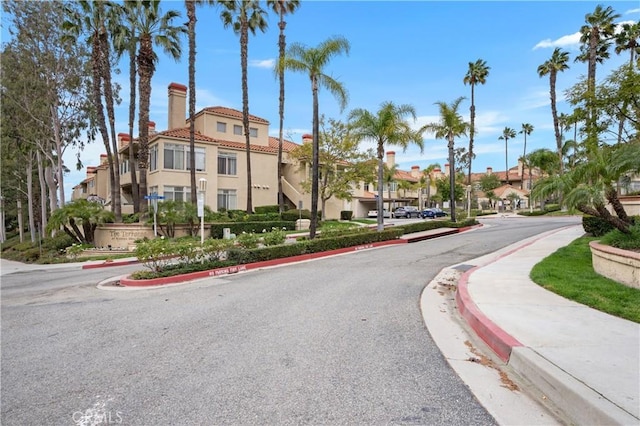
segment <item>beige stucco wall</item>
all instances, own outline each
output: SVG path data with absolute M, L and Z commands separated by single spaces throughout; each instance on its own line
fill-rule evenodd
M 98 227 L 95 232 L 95 246 L 99 248 L 107 248 L 110 244 L 113 249 L 132 249 L 136 240 L 144 238 L 154 239 L 153 226 L 144 224 L 103 224 Z M 187 227 L 183 225 L 176 225 L 175 230 L 175 237 L 188 236 Z M 211 224 L 205 224 L 204 231 L 205 239 L 210 236 Z M 162 235 L 160 227 L 158 228 L 158 235 Z
M 592 255 L 592 261 L 594 270 L 599 274 L 616 281 L 631 287 L 640 288 L 640 253 L 619 249 L 609 246 L 603 245 L 594 241 L 590 243 Z

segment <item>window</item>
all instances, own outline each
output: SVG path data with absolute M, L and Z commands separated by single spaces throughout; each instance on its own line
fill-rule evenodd
M 250 127 L 249 129 L 250 137 L 257 137 L 258 135 L 258 129 L 256 128 L 252 128 Z
M 185 145 L 171 144 L 164 144 L 164 169 L 181 170 L 190 170 L 189 164 L 190 156 L 189 147 Z M 197 147 L 195 149 L 195 155 L 196 171 L 205 171 L 205 148 Z
M 185 201 L 186 197 L 190 197 L 190 187 L 172 186 L 164 186 L 164 190 L 163 194 L 165 198 L 164 201 Z
M 237 175 L 237 167 L 236 169 L 237 162 L 236 153 L 227 153 L 221 152 L 218 156 L 218 174 L 229 175 Z
M 172 144 L 164 143 L 164 169 L 184 170 L 185 168 L 184 147 L 181 145 Z
M 129 172 L 130 168 L 129 167 L 129 160 L 123 160 L 120 164 L 120 174 L 123 175 Z
M 151 145 L 149 153 L 150 157 L 149 162 L 149 167 L 150 171 L 156 170 L 158 167 L 157 163 L 158 151 L 158 145 L 156 144 L 152 146 Z
M 233 133 L 236 135 L 241 135 L 243 134 L 242 130 L 242 126 L 238 125 L 234 125 L 233 129 Z
M 397 182 L 393 181 L 394 182 L 386 183 L 383 186 L 383 191 L 387 191 L 396 192 L 398 188 L 398 186 Z
M 237 201 L 236 190 L 222 189 L 218 189 L 217 199 L 218 209 L 235 210 L 237 207 Z
M 196 171 L 205 171 L 205 148 L 195 147 L 195 165 Z M 190 151 L 188 147 L 185 147 L 186 151 L 186 169 L 190 171 Z
M 365 183 L 364 186 L 364 191 L 370 191 L 370 185 L 369 183 Z
M 217 131 L 222 133 L 226 133 L 226 123 L 217 121 Z

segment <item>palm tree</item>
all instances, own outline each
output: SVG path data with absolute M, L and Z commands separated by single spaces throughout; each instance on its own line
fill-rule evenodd
M 334 36 L 321 43 L 316 47 L 307 47 L 299 43 L 295 43 L 290 46 L 284 60 L 277 67 L 297 72 L 307 73 L 310 78 L 313 102 L 312 137 L 312 174 L 310 239 L 315 238 L 317 223 L 317 216 L 319 185 L 319 116 L 318 91 L 321 86 L 325 87 L 336 97 L 342 110 L 346 107 L 348 96 L 346 89 L 339 81 L 324 73 L 324 69 L 333 57 L 343 53 L 348 55 L 350 48 L 350 44 L 344 37 Z
M 435 104 L 439 106 L 440 117 L 440 121 L 436 123 L 426 124 L 425 129 L 434 133 L 437 139 L 446 139 L 448 142 L 448 154 L 450 167 L 449 171 L 450 187 L 451 220 L 456 222 L 455 195 L 455 167 L 454 144 L 456 138 L 465 135 L 467 131 L 471 128 L 470 124 L 464 121 L 458 111 L 459 106 L 465 98 L 460 96 L 450 104 L 440 101 Z
M 246 148 L 247 174 L 247 204 L 246 209 L 247 213 L 253 213 L 252 198 L 252 177 L 250 151 L 251 151 L 249 122 L 248 76 L 247 78 L 248 68 L 247 62 L 248 58 L 248 49 L 249 31 L 255 36 L 256 30 L 265 31 L 267 27 L 267 22 L 265 19 L 266 12 L 261 8 L 258 0 L 220 0 L 219 2 L 224 8 L 221 14 L 221 18 L 225 28 L 232 27 L 233 31 L 240 37 L 240 45 L 242 81 L 243 124 Z
M 120 20 L 125 21 L 127 25 L 118 25 L 113 34 L 114 39 L 113 43 L 117 61 L 126 51 L 129 56 L 129 88 L 130 92 L 129 101 L 128 130 L 129 142 L 129 164 L 131 183 L 131 190 L 134 213 L 139 213 L 140 205 L 139 190 L 136 171 L 137 171 L 137 162 L 135 148 L 133 141 L 134 135 L 134 131 L 136 103 L 136 76 L 137 72 L 136 57 L 136 53 L 138 44 L 136 15 L 135 12 L 136 2 L 132 0 L 125 0 L 124 4 L 118 8 L 116 13 L 120 14 Z
M 608 50 L 611 45 L 611 40 L 614 35 L 615 29 L 614 20 L 621 16 L 615 13 L 610 5 L 605 8 L 601 5 L 597 5 L 593 13 L 585 15 L 585 23 L 580 30 L 581 54 L 577 56 L 576 61 L 587 62 L 588 66 L 587 80 L 590 94 L 595 90 L 596 68 L 596 63 L 600 63 L 609 58 L 609 54 Z
M 629 69 L 632 70 L 634 66 L 635 56 L 640 54 L 640 23 L 636 22 L 637 23 L 626 23 L 622 24 L 622 29 L 616 36 L 615 41 L 616 43 L 615 52 L 619 54 L 627 49 L 630 53 Z M 623 114 L 620 115 L 620 119 L 618 131 L 618 144 L 622 143 L 622 139 L 624 128 L 625 119 L 624 114 L 627 110 L 627 101 L 622 106 Z
M 284 196 L 282 184 L 282 176 L 283 172 L 282 167 L 283 143 L 283 128 L 284 112 L 285 90 L 284 70 L 282 67 L 277 70 L 279 79 L 280 90 L 279 99 L 279 122 L 278 167 L 278 199 L 279 211 L 281 214 L 284 210 Z M 284 18 L 285 14 L 293 13 L 299 6 L 299 0 L 267 0 L 268 7 L 269 5 L 279 17 L 279 26 L 280 32 L 278 45 L 279 47 L 279 63 L 283 63 L 286 51 L 285 29 L 286 25 Z
M 559 192 L 563 194 L 565 201 L 569 207 L 573 207 L 586 214 L 602 218 L 622 232 L 628 234 L 633 221 L 627 214 L 622 204 L 618 198 L 618 192 L 615 186 L 619 179 L 627 173 L 640 173 L 640 144 L 624 144 L 613 146 L 605 146 L 594 151 L 590 157 L 590 161 L 580 164 L 562 176 L 556 175 L 542 180 L 535 185 L 532 194 L 540 198 Z M 612 215 L 609 211 L 606 206 L 610 204 L 616 214 Z
M 469 157 L 468 174 L 468 179 L 467 183 L 471 185 L 471 179 L 472 161 L 475 156 L 473 152 L 473 148 L 475 131 L 475 98 L 474 89 L 476 84 L 485 84 L 486 78 L 489 74 L 490 67 L 486 65 L 486 61 L 479 59 L 474 62 L 469 62 L 468 66 L 468 70 L 463 80 L 464 84 L 469 84 L 471 88 L 470 125 L 469 134 L 469 148 L 468 153 Z
M 510 185 L 509 173 L 508 158 L 508 140 L 515 138 L 516 134 L 515 130 L 509 127 L 505 127 L 502 134 L 498 139 L 505 141 L 505 161 L 506 169 L 505 167 L 506 183 L 508 185 Z
M 392 102 L 388 101 L 382 103 L 379 110 L 375 114 L 363 109 L 356 109 L 350 112 L 349 119 L 353 137 L 360 141 L 367 138 L 377 143 L 378 174 L 377 179 L 377 208 L 378 212 L 377 223 L 377 231 L 384 230 L 383 205 L 384 158 L 385 146 L 392 145 L 400 146 L 405 150 L 411 144 L 417 144 L 422 152 L 424 146 L 422 135 L 424 128 L 417 130 L 412 129 L 407 117 L 417 120 L 414 107 L 408 104 L 396 105 Z
M 558 72 L 562 72 L 569 68 L 567 64 L 569 59 L 569 53 L 561 50 L 560 48 L 555 48 L 550 59 L 539 66 L 537 70 L 540 77 L 542 77 L 548 74 L 550 83 L 550 98 L 554 129 L 556 141 L 556 150 L 561 166 L 563 162 L 562 155 L 562 136 L 560 132 L 558 116 L 556 104 L 556 81 Z M 560 174 L 562 174 L 562 166 L 560 169 Z
M 396 164 L 395 164 L 390 167 L 385 164 L 383 167 L 383 185 L 387 185 L 388 201 L 388 210 L 392 213 L 393 209 L 391 198 L 391 188 L 393 183 L 396 182 L 395 178 L 396 172 L 397 174 L 398 168 Z
M 534 126 L 528 123 L 523 123 L 521 128 L 523 129 L 518 132 L 524 135 L 524 143 L 523 154 L 522 158 L 523 162 L 526 161 L 527 136 L 531 134 L 534 130 Z M 521 182 L 521 189 L 524 189 L 524 165 L 523 167 L 523 176 Z
M 92 95 L 98 127 L 106 150 L 110 177 L 112 208 L 116 222 L 122 222 L 120 193 L 119 160 L 117 153 L 117 142 L 115 128 L 114 97 L 111 79 L 111 65 L 109 36 L 108 29 L 114 25 L 108 25 L 114 16 L 111 12 L 112 4 L 108 2 L 90 2 L 85 0 L 77 2 L 79 10 L 69 10 L 70 20 L 64 22 L 63 27 L 70 37 L 77 38 L 83 31 L 87 33 L 87 40 L 91 47 L 92 87 Z M 105 106 L 107 111 L 111 134 L 107 126 L 105 115 Z M 103 95 L 105 104 L 103 106 Z
M 597 5 L 594 12 L 585 16 L 585 23 L 580 30 L 581 54 L 576 57 L 576 61 L 587 62 L 588 66 L 587 81 L 588 104 L 587 108 L 588 112 L 587 121 L 587 151 L 590 152 L 597 149 L 596 108 L 593 102 L 595 95 L 596 73 L 596 63 L 600 63 L 609 58 L 609 48 L 612 44 L 611 40 L 614 36 L 615 28 L 614 20 L 620 16 L 614 12 L 610 5 L 605 8 L 601 5 Z
M 157 59 L 154 50 L 154 45 L 160 46 L 166 54 L 177 60 L 181 57 L 180 35 L 186 32 L 184 26 L 173 26 L 173 20 L 181 16 L 179 12 L 171 10 L 163 14 L 159 7 L 159 0 L 137 2 L 133 9 L 136 20 L 136 31 L 138 35 L 139 47 L 137 58 L 137 64 L 139 80 L 138 85 L 138 90 L 140 94 L 139 105 L 139 119 L 138 123 L 139 137 L 139 143 L 138 164 L 140 172 L 139 190 L 140 212 L 144 215 L 147 211 L 147 205 L 145 199 L 148 191 L 147 184 L 147 173 L 149 158 L 149 115 L 151 91 L 151 80 L 155 71 L 155 63 Z
M 431 174 L 437 167 L 438 169 L 441 167 L 439 163 L 432 163 L 426 168 L 422 170 L 422 176 L 419 183 L 426 185 L 426 207 L 431 207 L 430 203 L 431 191 Z M 420 209 L 424 208 L 425 206 L 421 204 Z

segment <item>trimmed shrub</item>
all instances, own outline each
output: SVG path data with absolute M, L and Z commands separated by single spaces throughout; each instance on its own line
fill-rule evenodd
M 58 251 L 63 250 L 75 243 L 76 241 L 71 237 L 65 233 L 62 232 L 51 238 L 47 238 L 42 240 L 42 247 L 44 248 Z
M 347 210 L 345 211 L 341 211 L 340 214 L 340 219 L 349 221 L 352 219 L 353 215 L 353 211 Z
M 582 223 L 584 231 L 589 234 L 593 235 L 595 237 L 600 237 L 608 233 L 614 229 L 613 225 L 601 218 L 592 216 L 585 215 L 582 219 Z
M 296 209 L 292 209 L 282 213 L 281 216 L 284 221 L 295 221 L 301 218 L 304 219 L 310 219 L 311 217 L 311 212 L 307 209 L 300 210 Z
M 295 230 L 295 221 L 286 221 L 283 220 L 279 221 L 255 222 L 231 222 L 215 223 L 211 224 L 211 238 L 223 238 L 223 228 L 229 228 L 231 233 L 238 235 L 245 233 L 261 233 L 274 228 L 290 230 Z
M 600 242 L 607 245 L 625 250 L 640 250 L 640 222 L 636 221 L 636 224 L 630 227 L 630 233 L 626 234 L 617 229 L 615 229 L 603 236 Z
M 259 206 L 255 207 L 255 213 L 260 214 L 267 214 L 272 213 L 279 214 L 279 206 L 277 205 L 268 205 L 264 206 Z
M 558 204 L 546 204 L 544 209 L 547 213 L 552 212 L 559 211 L 561 210 L 561 206 Z

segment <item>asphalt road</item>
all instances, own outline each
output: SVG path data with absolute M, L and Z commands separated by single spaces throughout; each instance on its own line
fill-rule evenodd
M 134 266 L 83 271 L 76 268 L 44 269 L 1 276 L 2 364 L 1 424 L 6 425 L 134 424 L 138 425 L 397 424 L 487 425 L 496 423 L 451 369 L 432 340 L 420 315 L 419 300 L 422 289 L 442 268 L 488 253 L 524 238 L 577 221 L 573 218 L 487 219 L 487 225 L 479 230 L 417 243 L 377 249 L 159 289 L 103 291 L 94 285 L 106 277 L 141 268 Z

